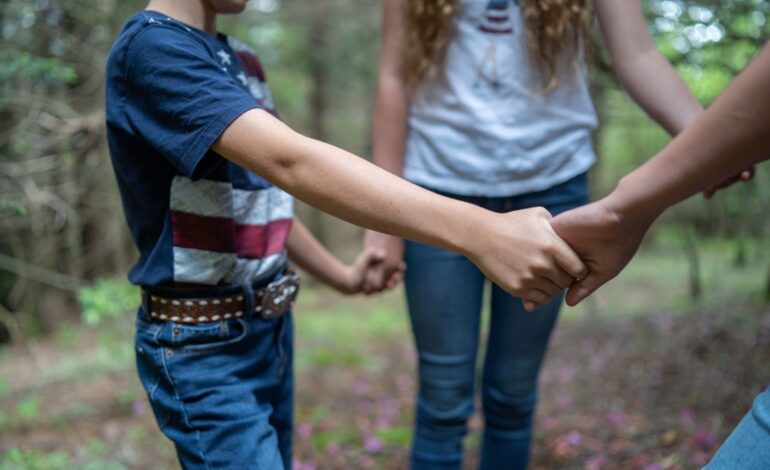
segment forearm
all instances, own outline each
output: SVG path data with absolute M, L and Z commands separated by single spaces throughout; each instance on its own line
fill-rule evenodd
M 383 76 L 380 80 L 377 100 L 374 111 L 372 140 L 373 144 L 373 160 L 376 165 L 396 175 L 401 176 L 403 172 L 404 157 L 408 130 L 408 121 L 409 94 L 403 82 L 400 78 L 392 76 Z
M 655 157 L 623 179 L 610 197 L 613 203 L 621 213 L 654 217 L 670 206 L 694 194 L 718 183 L 727 176 L 736 174 L 750 166 L 765 160 L 770 156 L 770 87 L 770 49 L 766 46 L 758 56 L 690 127 L 678 136 Z
M 346 290 L 348 277 L 348 267 L 328 251 L 313 235 L 299 219 L 295 217 L 287 242 L 289 258 L 298 266 L 320 281 L 340 291 Z
M 614 68 L 620 82 L 624 88 L 639 106 L 653 119 L 672 135 L 677 135 L 693 123 L 704 109 L 671 65 L 654 46 L 627 60 L 615 61 Z
M 473 237 L 472 228 L 479 226 L 480 219 L 490 217 L 490 213 L 478 209 L 471 205 L 440 196 L 411 184 L 376 166 L 343 150 L 298 134 L 264 111 L 252 110 L 235 120 L 212 147 L 216 152 L 263 177 L 310 205 L 362 227 L 437 246 L 464 254 Z
M 373 118 L 373 159 L 375 164 L 396 175 L 402 175 L 406 140 L 408 131 L 408 121 L 410 93 L 406 84 L 403 63 L 405 49 L 404 0 L 382 0 L 382 50 L 380 58 L 378 88 Z
M 671 65 L 659 52 L 648 29 L 639 0 L 594 0 L 600 27 L 612 60 L 612 66 L 622 86 L 646 112 L 672 135 L 676 135 L 692 123 L 702 111 L 701 106 Z

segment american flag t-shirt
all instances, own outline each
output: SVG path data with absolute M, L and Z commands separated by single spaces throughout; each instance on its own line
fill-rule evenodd
M 220 165 L 226 168 L 227 174 L 221 175 L 223 167 L 212 171 L 212 177 L 195 181 L 184 176 L 176 176 L 172 181 L 169 206 L 173 237 L 173 274 L 175 282 L 198 284 L 241 283 L 256 279 L 273 271 L 286 262 L 287 256 L 285 246 L 291 227 L 294 214 L 293 197 L 259 177 L 229 162 L 223 161 Z M 257 57 L 246 45 L 228 37 L 229 52 L 225 47 L 217 54 L 223 66 L 245 88 L 263 109 L 276 114 L 263 69 Z

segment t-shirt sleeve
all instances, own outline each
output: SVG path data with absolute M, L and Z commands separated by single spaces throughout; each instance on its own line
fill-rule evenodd
M 162 155 L 183 174 L 194 179 L 203 176 L 212 163 L 206 158 L 211 146 L 221 134 L 235 119 L 248 110 L 259 107 L 255 99 L 237 84 L 223 67 L 208 51 L 202 42 L 188 33 L 168 25 L 153 25 L 145 28 L 134 37 L 127 49 L 125 66 L 126 92 L 124 105 L 127 122 L 133 132 Z

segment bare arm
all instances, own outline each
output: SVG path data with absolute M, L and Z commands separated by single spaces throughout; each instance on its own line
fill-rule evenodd
M 365 272 L 371 265 L 379 263 L 383 257 L 383 253 L 372 250 L 365 250 L 360 254 L 352 265 L 344 264 L 325 248 L 313 235 L 301 221 L 298 217 L 295 216 L 287 243 L 288 254 L 291 260 L 314 277 L 324 283 L 345 294 L 354 294 L 362 291 L 363 276 Z
M 743 169 L 767 159 L 770 152 L 770 50 L 767 44 L 744 72 L 740 74 L 726 90 L 692 126 L 678 136 L 656 156 L 623 179 L 609 196 L 593 204 L 563 214 L 552 221 L 555 229 L 576 251 L 589 267 L 591 274 L 570 289 L 566 300 L 573 306 L 618 274 L 634 255 L 645 233 L 653 221 L 667 208 Z
M 373 157 L 374 163 L 392 173 L 401 176 L 403 169 L 406 137 L 408 128 L 407 122 L 409 111 L 410 94 L 406 84 L 402 61 L 404 54 L 406 32 L 402 12 L 404 0 L 383 0 L 382 14 L 383 18 L 382 37 L 382 48 L 377 95 L 373 119 Z
M 405 30 L 403 10 L 404 0 L 382 0 L 382 47 L 377 95 L 373 118 L 373 160 L 375 164 L 392 173 L 401 176 L 403 170 L 408 124 L 410 93 L 406 85 L 403 64 L 405 41 Z M 391 287 L 402 277 L 405 266 L 403 262 L 403 241 L 399 238 L 373 231 L 365 231 L 364 244 L 367 248 L 385 249 L 385 261 L 376 268 L 368 271 L 365 286 L 366 291 L 374 290 L 387 282 Z
M 643 110 L 672 135 L 676 135 L 690 125 L 702 112 L 703 108 L 676 72 L 672 65 L 664 58 L 657 48 L 649 32 L 638 0 L 596 0 L 595 4 L 600 27 L 612 60 L 612 66 L 622 86 Z
M 532 209 L 503 214 L 495 214 L 465 203 L 440 196 L 409 183 L 345 151 L 298 134 L 264 110 L 251 110 L 238 117 L 223 133 L 213 146 L 213 150 L 243 167 L 252 171 L 311 205 L 360 226 L 430 244 L 461 253 L 476 263 L 487 276 L 510 293 L 539 302 L 546 301 L 550 294 L 571 283 L 570 276 L 580 278 L 586 268 L 570 249 L 552 230 L 549 223 L 550 217 L 544 209 Z

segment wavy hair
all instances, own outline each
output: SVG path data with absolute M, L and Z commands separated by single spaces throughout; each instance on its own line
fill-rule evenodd
M 533 64 L 541 75 L 544 93 L 552 90 L 559 84 L 559 63 L 567 56 L 574 62 L 577 58 L 580 44 L 590 45 L 589 37 L 592 15 L 592 10 L 588 0 L 520 0 L 521 8 L 526 30 L 528 47 Z M 458 0 L 405 0 L 407 35 L 405 58 L 405 67 L 407 83 L 413 87 L 425 79 L 433 77 L 442 66 L 447 46 L 453 34 L 453 18 L 458 8 Z

